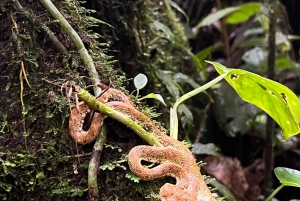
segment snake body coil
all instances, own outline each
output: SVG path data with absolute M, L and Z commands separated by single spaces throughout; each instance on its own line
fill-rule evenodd
M 174 177 L 176 180 L 176 185 L 166 183 L 160 190 L 160 197 L 162 201 L 211 201 L 215 200 L 205 182 L 192 153 L 183 143 L 171 138 L 164 133 L 145 115 L 136 109 L 129 98 L 125 94 L 118 90 L 110 88 L 107 92 L 97 99 L 99 101 L 130 118 L 139 124 L 141 124 L 165 147 L 141 146 L 136 146 L 128 153 L 128 163 L 131 171 L 144 180 L 152 180 L 163 177 L 168 176 Z M 85 115 L 89 110 L 87 105 L 82 102 L 79 106 L 80 113 L 77 108 L 72 109 L 69 122 L 70 132 L 73 138 L 80 144 L 86 144 L 92 142 L 97 136 L 100 130 L 106 115 L 98 113 L 95 114 L 91 123 L 91 128 L 87 131 L 83 131 L 82 127 Z M 155 167 L 150 169 L 142 166 L 141 162 L 142 160 L 159 164 Z

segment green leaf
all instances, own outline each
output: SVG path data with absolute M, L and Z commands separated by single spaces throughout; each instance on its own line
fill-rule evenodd
M 17 156 L 21 158 L 25 158 L 27 156 L 23 154 L 17 154 Z
M 176 100 L 180 97 L 180 92 L 176 84 L 173 80 L 170 74 L 164 71 L 160 70 L 159 69 L 156 73 L 157 76 L 164 85 L 166 85 L 166 86 L 168 90 L 171 94 Z
M 242 42 L 239 46 L 242 47 L 251 47 L 258 46 L 262 44 L 265 44 L 267 42 L 267 38 L 265 37 L 254 37 L 256 38 L 251 38 Z
M 289 89 L 283 85 L 274 81 L 265 78 L 255 74 L 243 70 L 237 69 L 229 69 L 222 65 L 216 62 L 207 62 L 213 64 L 220 75 L 225 72 L 229 72 L 225 78 L 228 83 L 232 86 L 241 98 L 245 101 L 255 105 L 263 110 L 271 116 L 279 125 L 283 131 L 283 135 L 285 139 L 294 135 L 298 134 L 300 131 L 299 125 L 300 121 L 300 103 L 296 95 Z
M 100 166 L 100 169 L 104 170 L 109 169 L 107 170 L 112 170 L 116 168 L 116 166 L 114 164 L 107 162 L 105 163 L 104 164 Z
M 300 189 L 300 171 L 288 168 L 280 167 L 278 167 L 274 169 L 274 171 L 276 176 L 279 180 L 282 185 L 287 186 L 299 187 Z
M 219 157 L 220 156 L 218 150 L 219 152 L 219 148 L 214 144 L 212 143 L 204 144 L 200 143 L 197 143 L 193 144 L 192 152 L 195 154 L 202 155 L 204 154 L 211 155 Z
M 12 163 L 8 161 L 4 161 L 2 162 L 4 166 L 16 167 L 16 164 L 14 163 Z
M 39 179 L 44 179 L 45 177 L 44 173 L 42 172 L 40 172 L 36 174 L 36 178 Z
M 140 73 L 136 76 L 135 76 L 134 80 L 134 84 L 136 88 L 137 89 L 139 90 L 145 87 L 148 81 L 147 76 L 143 74 Z
M 259 3 L 248 3 L 239 7 L 239 9 L 229 14 L 226 18 L 227 23 L 231 24 L 235 24 L 240 23 L 246 21 L 252 16 L 260 11 L 262 5 Z
M 140 100 L 141 100 L 145 99 L 150 98 L 158 100 L 164 104 L 166 106 L 167 106 L 164 101 L 163 97 L 159 94 L 157 94 L 151 93 L 139 99 Z
M 292 68 L 293 66 L 293 64 L 291 60 L 287 57 L 283 55 L 278 55 L 277 57 L 276 55 L 275 64 L 275 69 L 277 70 L 281 70 L 289 68 Z
M 104 24 L 112 28 L 115 28 L 113 26 L 103 21 L 93 17 L 89 16 L 86 18 L 88 19 L 92 22 L 95 23 Z
M 185 12 L 174 2 L 173 1 L 169 1 L 170 5 L 178 11 L 186 18 L 187 24 L 189 24 L 189 19 Z
M 175 37 L 171 30 L 165 25 L 157 21 L 155 21 L 152 23 L 156 29 L 160 30 L 165 33 L 166 37 L 171 41 L 169 42 L 175 43 Z
M 240 7 L 230 7 L 223 9 L 209 15 L 202 20 L 196 27 L 196 29 L 198 29 L 202 27 L 211 25 L 212 24 L 220 19 L 233 12 L 240 9 Z
M 193 115 L 192 113 L 186 105 L 182 104 L 180 106 L 179 104 L 178 111 L 179 115 L 180 113 L 180 117 L 181 123 L 183 128 L 187 128 L 185 127 L 193 124 Z

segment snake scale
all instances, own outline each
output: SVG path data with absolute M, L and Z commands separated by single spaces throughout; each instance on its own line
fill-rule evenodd
M 177 180 L 175 185 L 167 183 L 162 186 L 159 193 L 161 201 L 211 201 L 215 200 L 206 184 L 192 153 L 183 143 L 169 137 L 156 126 L 147 116 L 136 109 L 133 105 L 132 101 L 122 92 L 116 89 L 110 88 L 97 99 L 97 100 L 106 106 L 128 117 L 138 124 L 143 125 L 143 127 L 155 137 L 163 147 L 147 146 L 143 145 L 132 148 L 128 155 L 128 163 L 131 171 L 143 180 L 152 180 L 163 177 L 168 176 L 174 177 Z M 95 140 L 100 130 L 104 120 L 108 114 L 96 113 L 94 115 L 89 130 L 85 131 L 82 129 L 85 116 L 90 111 L 89 107 L 85 102 L 80 102 L 79 108 L 73 108 L 70 115 L 69 124 L 70 134 L 78 144 L 87 144 Z M 141 163 L 142 160 L 159 164 L 153 168 L 144 167 Z M 77 89 L 79 98 L 82 89 Z M 107 87 L 102 84 L 98 85 L 103 89 Z

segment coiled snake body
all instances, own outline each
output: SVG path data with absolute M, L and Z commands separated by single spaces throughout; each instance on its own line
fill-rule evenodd
M 142 146 L 136 146 L 128 153 L 128 163 L 131 170 L 134 173 L 143 180 L 152 180 L 166 176 L 170 176 L 176 178 L 176 185 L 167 183 L 160 188 L 160 197 L 162 201 L 210 201 L 215 200 L 205 182 L 199 170 L 199 168 L 191 152 L 183 143 L 171 138 L 164 133 L 145 115 L 136 109 L 129 98 L 125 94 L 118 90 L 110 88 L 104 94 L 96 99 L 99 101 L 119 112 L 126 115 L 137 123 L 142 125 L 150 131 L 153 135 L 164 147 Z M 100 113 L 95 113 L 88 131 L 83 131 L 82 127 L 85 116 L 89 109 L 85 103 L 80 103 L 78 112 L 77 108 L 72 108 L 69 123 L 70 135 L 80 144 L 86 144 L 92 142 L 97 136 L 100 130 L 104 120 L 107 116 Z M 142 160 L 159 164 L 158 166 L 150 169 L 142 166 L 141 162 Z M 101 89 L 106 85 L 100 84 Z

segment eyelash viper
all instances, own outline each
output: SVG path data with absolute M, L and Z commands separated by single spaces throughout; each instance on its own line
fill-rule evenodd
M 183 143 L 171 138 L 161 131 L 147 116 L 136 109 L 133 105 L 132 101 L 122 92 L 116 89 L 110 88 L 96 100 L 128 117 L 141 125 L 157 139 L 163 147 L 145 146 L 146 145 L 137 146 L 130 150 L 128 157 L 128 163 L 131 171 L 143 180 L 152 180 L 166 176 L 170 176 L 176 178 L 176 185 L 167 183 L 162 186 L 159 193 L 161 201 L 211 201 L 215 200 L 206 184 L 192 153 Z M 88 105 L 82 102 L 79 105 L 79 112 L 77 108 L 72 108 L 69 120 L 69 128 L 71 136 L 80 144 L 87 144 L 95 140 L 100 130 L 104 120 L 110 114 L 95 113 L 88 131 L 83 131 L 82 127 L 86 113 L 90 111 Z M 151 169 L 144 167 L 141 163 L 142 160 L 159 164 L 155 167 Z M 101 83 L 98 87 L 105 88 L 106 86 Z M 78 95 L 79 97 L 80 89 Z

